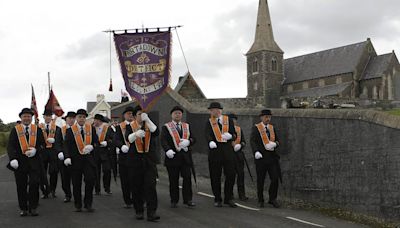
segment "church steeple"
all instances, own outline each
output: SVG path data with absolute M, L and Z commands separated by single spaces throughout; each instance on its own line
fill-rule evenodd
M 268 4 L 268 0 L 259 0 L 259 4 L 256 30 L 254 43 L 250 49 L 247 53 L 247 55 L 255 52 L 262 51 L 272 51 L 274 52 L 283 53 L 280 47 L 276 43 L 274 38 L 272 26 L 269 9 Z

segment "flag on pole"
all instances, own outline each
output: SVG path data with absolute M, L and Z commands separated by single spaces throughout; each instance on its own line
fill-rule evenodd
M 109 91 L 110 92 L 114 91 L 113 90 L 112 80 L 110 77 Z
M 52 110 L 52 111 L 55 115 L 59 117 L 63 115 L 64 113 L 64 112 L 59 103 L 55 95 L 54 94 L 53 90 L 51 88 L 49 98 L 45 107 L 46 110 Z
M 31 100 L 31 109 L 34 113 L 35 119 L 35 123 L 38 123 L 39 121 L 38 111 L 36 101 L 33 85 L 31 84 L 32 95 Z

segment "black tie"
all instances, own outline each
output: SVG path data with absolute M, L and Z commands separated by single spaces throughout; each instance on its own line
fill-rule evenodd
M 26 127 L 25 130 L 26 130 L 25 133 L 27 141 L 29 141 L 29 127 Z
M 180 136 L 181 138 L 182 136 L 182 130 L 181 125 L 179 122 L 177 125 L 177 129 Z
M 83 140 L 85 140 L 85 134 L 82 126 L 81 129 L 81 135 Z
M 46 128 L 46 133 L 48 136 L 49 132 L 49 125 L 47 123 Z

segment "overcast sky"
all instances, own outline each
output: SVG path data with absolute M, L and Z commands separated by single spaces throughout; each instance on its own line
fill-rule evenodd
M 21 0 L 17 1 L 0 1 L 0 103 L 1 107 L 0 118 L 5 122 L 15 121 L 21 109 L 30 105 L 31 93 L 30 84 L 34 84 L 39 111 L 41 115 L 48 96 L 47 83 L 47 72 L 50 71 L 54 90 L 64 111 L 86 108 L 86 102 L 96 100 L 96 94 L 105 94 L 108 101 L 120 101 L 120 90 L 124 87 L 114 49 L 112 53 L 112 72 L 114 92 L 108 92 L 109 74 L 109 36 L 101 31 L 109 29 L 117 29 L 179 25 L 185 25 L 178 32 L 188 61 L 190 70 L 207 97 L 245 97 L 247 93 L 245 54 L 251 46 L 254 37 L 258 0 L 204 0 L 200 1 L 186 0 L 145 0 L 86 1 L 78 0 L 61 1 L 47 0 Z M 399 56 L 400 50 L 400 0 L 269 0 L 271 14 L 276 41 L 285 52 L 286 58 L 363 41 L 370 37 L 379 55 L 395 50 Z M 171 86 L 175 87 L 178 77 L 187 72 L 177 39 L 174 32 L 173 43 Z

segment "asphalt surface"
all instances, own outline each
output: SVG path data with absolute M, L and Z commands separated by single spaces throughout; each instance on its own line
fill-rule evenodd
M 245 203 L 237 202 L 245 207 L 231 208 L 226 206 L 219 208 L 213 207 L 213 199 L 209 196 L 210 192 L 209 184 L 205 183 L 194 189 L 194 200 L 198 206 L 194 208 L 188 208 L 180 203 L 178 208 L 171 209 L 169 201 L 169 191 L 167 178 L 161 174 L 157 186 L 159 205 L 158 213 L 161 217 L 160 221 L 156 223 L 149 222 L 145 220 L 139 221 L 134 218 L 135 210 L 123 208 L 122 194 L 119 185 L 112 183 L 112 196 L 103 195 L 95 196 L 93 207 L 97 210 L 93 213 L 84 212 L 80 213 L 74 212 L 73 203 L 63 203 L 63 193 L 58 183 L 57 198 L 40 200 L 39 213 L 39 217 L 20 217 L 18 205 L 15 181 L 13 173 L 5 168 L 9 158 L 5 157 L 0 157 L 0 227 L 42 228 L 49 227 L 55 228 L 60 227 L 78 228 L 83 227 L 150 227 L 183 227 L 187 228 L 208 227 L 246 228 L 255 227 L 266 228 L 271 227 L 339 227 L 343 228 L 364 227 L 360 225 L 327 217 L 314 212 L 298 210 L 266 208 L 260 209 L 256 207 L 256 200 L 252 199 Z

